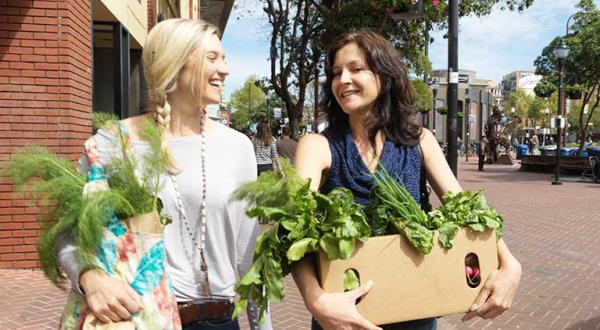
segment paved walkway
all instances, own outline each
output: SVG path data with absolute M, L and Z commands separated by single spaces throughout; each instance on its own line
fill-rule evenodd
M 518 171 L 518 166 L 487 165 L 484 172 L 476 172 L 476 162 L 460 163 L 459 180 L 466 189 L 485 189 L 487 198 L 505 217 L 505 240 L 522 264 L 524 272 L 520 289 L 512 309 L 493 321 L 479 319 L 464 323 L 460 323 L 460 315 L 448 316 L 440 319 L 439 326 L 440 330 L 459 329 L 600 329 L 600 246 L 598 237 L 600 232 L 600 184 L 566 182 L 561 186 L 550 186 L 551 174 L 526 173 Z M 66 294 L 55 288 L 38 272 L 0 270 L 0 329 L 55 329 Z M 274 329 L 309 329 L 310 318 L 292 281 L 289 277 L 286 281 L 286 301 L 273 307 Z M 242 319 L 243 329 L 248 329 L 246 321 Z

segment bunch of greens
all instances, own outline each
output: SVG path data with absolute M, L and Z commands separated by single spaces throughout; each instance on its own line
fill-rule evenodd
M 235 315 L 246 308 L 249 298 L 257 305 L 262 319 L 270 301 L 275 303 L 283 299 L 283 278 L 290 273 L 292 264 L 311 252 L 322 251 L 332 260 L 349 258 L 354 251 L 357 240 L 365 241 L 372 236 L 377 236 L 400 233 L 419 251 L 426 254 L 432 251 L 434 231 L 439 230 L 439 242 L 446 248 L 452 248 L 452 241 L 460 227 L 468 227 L 479 232 L 489 228 L 495 229 L 499 236 L 502 232 L 502 217 L 490 208 L 481 192 L 464 192 L 444 195 L 445 205 L 426 215 L 409 192 L 382 168 L 374 176 L 375 185 L 372 194 L 372 206 L 367 210 L 353 201 L 352 193 L 346 188 L 337 188 L 326 195 L 310 190 L 310 182 L 300 178 L 288 162 L 283 162 L 282 172 L 265 172 L 255 181 L 242 186 L 232 196 L 232 200 L 245 200 L 250 202 L 246 212 L 251 217 L 259 217 L 273 225 L 259 236 L 252 265 L 236 286 L 236 291 L 240 296 L 240 301 L 236 306 Z M 359 286 L 358 275 L 352 271 L 344 273 L 344 286 L 347 291 Z
M 370 225 L 377 229 L 378 234 L 384 235 L 392 233 L 391 228 L 406 237 L 413 247 L 425 254 L 429 253 L 433 247 L 434 230 L 439 231 L 438 241 L 445 248 L 451 248 L 453 239 L 460 228 L 465 227 L 481 232 L 487 229 L 496 229 L 497 240 L 501 238 L 503 231 L 503 218 L 487 203 L 482 191 L 465 191 L 457 193 L 448 193 L 443 196 L 444 205 L 426 214 L 402 184 L 393 179 L 384 169 L 380 169 L 374 176 L 375 184 L 373 191 L 373 204 L 369 211 Z
M 292 264 L 301 259 L 308 253 L 323 250 L 331 260 L 350 258 L 357 240 L 365 241 L 372 235 L 361 207 L 353 202 L 353 197 L 349 190 L 342 188 L 335 189 L 326 196 L 310 189 L 310 181 L 302 180 L 288 162 L 282 161 L 282 171 L 262 173 L 257 181 L 244 185 L 235 192 L 232 199 L 247 199 L 251 204 L 246 213 L 251 217 L 258 217 L 272 223 L 271 227 L 259 236 L 252 265 L 236 286 L 236 291 L 240 296 L 240 301 L 236 306 L 235 315 L 246 308 L 248 299 L 252 300 L 258 307 L 262 319 L 270 301 L 275 303 L 284 298 L 283 278 L 290 273 Z
M 160 151 L 160 129 L 149 123 L 143 127 L 143 136 L 149 141 L 151 148 L 149 155 L 145 156 L 141 172 L 141 181 L 135 175 L 136 162 L 132 156 L 116 157 L 107 165 L 110 190 L 95 192 L 84 197 L 83 191 L 86 181 L 86 175 L 74 169 L 70 161 L 54 154 L 44 147 L 29 146 L 17 151 L 3 167 L 2 176 L 9 176 L 19 191 L 32 192 L 33 202 L 39 200 L 45 211 L 38 219 L 43 232 L 39 240 L 37 249 L 42 267 L 47 277 L 58 287 L 64 288 L 64 277 L 56 261 L 57 241 L 63 235 L 70 235 L 78 247 L 76 254 L 83 267 L 95 266 L 93 254 L 101 244 L 104 227 L 115 212 L 122 219 L 147 213 L 159 207 L 157 198 L 158 184 L 158 176 L 164 167 L 163 155 Z M 103 116 L 94 118 L 94 126 L 117 127 L 113 118 Z M 122 149 L 126 149 L 126 139 L 120 130 L 116 130 Z
M 440 233 L 440 243 L 446 248 L 452 248 L 452 240 L 460 227 L 467 227 L 475 231 L 481 232 L 491 228 L 495 230 L 497 241 L 503 236 L 503 217 L 489 205 L 482 191 L 465 191 L 457 193 L 447 192 L 443 197 L 443 205 L 438 208 L 431 211 L 428 215 L 429 220 Z

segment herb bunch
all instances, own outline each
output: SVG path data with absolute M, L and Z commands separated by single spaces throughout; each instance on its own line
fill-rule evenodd
M 76 255 L 82 267 L 95 266 L 94 253 L 101 244 L 104 228 L 115 213 L 122 219 L 143 214 L 160 209 L 160 204 L 157 198 L 159 175 L 164 169 L 164 157 L 160 149 L 161 130 L 151 123 L 146 123 L 142 129 L 142 136 L 150 143 L 150 150 L 144 157 L 139 180 L 136 174 L 136 160 L 124 150 L 123 157 L 116 157 L 106 165 L 110 189 L 106 191 L 98 191 L 84 196 L 84 187 L 87 181 L 85 173 L 80 173 L 74 169 L 70 161 L 53 153 L 46 148 L 35 146 L 27 146 L 17 151 L 3 167 L 1 175 L 10 177 L 18 191 L 32 192 L 32 205 L 38 200 L 44 208 L 44 214 L 39 215 L 38 220 L 43 231 L 39 239 L 37 249 L 44 274 L 57 286 L 64 289 L 64 278 L 56 259 L 57 251 L 57 241 L 64 235 L 70 235 L 77 246 Z M 117 134 L 121 150 L 127 149 L 125 137 L 119 129 L 115 117 L 104 115 L 94 115 L 94 126 L 107 128 Z
M 369 217 L 372 221 L 371 225 L 376 226 L 381 234 L 391 234 L 390 226 L 407 238 L 411 245 L 424 254 L 428 254 L 433 247 L 434 230 L 439 231 L 438 241 L 445 248 L 451 248 L 453 239 L 460 228 L 465 227 L 481 232 L 490 229 L 494 229 L 498 240 L 502 237 L 503 229 L 503 217 L 487 203 L 482 191 L 465 191 L 457 193 L 449 192 L 443 196 L 443 205 L 426 214 L 404 186 L 395 180 L 382 168 L 374 175 L 375 185 L 372 193 L 373 205 L 369 210 Z

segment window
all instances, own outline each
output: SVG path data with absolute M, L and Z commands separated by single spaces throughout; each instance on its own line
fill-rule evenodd
M 159 20 L 165 19 L 176 18 L 180 17 L 180 0 L 158 0 L 158 8 L 157 15 L 160 19 Z

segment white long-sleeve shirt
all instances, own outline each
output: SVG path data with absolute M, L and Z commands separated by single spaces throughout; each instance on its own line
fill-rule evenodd
M 165 227 L 164 236 L 166 255 L 166 269 L 172 283 L 177 302 L 203 302 L 212 298 L 233 299 L 235 295 L 234 289 L 238 276 L 241 277 L 250 267 L 259 230 L 258 222 L 254 219 L 249 219 L 244 212 L 245 202 L 229 202 L 230 194 L 242 184 L 256 179 L 257 171 L 255 156 L 252 144 L 246 136 L 218 123 L 215 129 L 206 134 L 206 156 L 207 193 L 206 244 L 205 253 L 211 297 L 204 297 L 200 272 L 200 256 L 199 251 L 190 238 L 177 207 L 173 184 L 166 173 L 161 175 L 159 196 L 164 204 L 164 212 L 172 217 L 173 222 Z M 176 175 L 176 180 L 183 204 L 188 223 L 196 236 L 200 231 L 200 208 L 203 192 L 201 149 L 201 135 L 192 135 L 169 140 L 169 148 L 181 172 Z M 95 136 L 101 163 L 106 164 L 114 157 L 119 157 L 121 152 L 117 138 L 112 132 L 100 129 Z M 80 273 L 80 266 L 74 256 L 74 246 L 71 240 L 66 239 L 59 243 L 59 261 L 73 283 L 77 285 Z M 252 321 L 257 320 L 256 309 L 249 303 L 248 318 L 253 329 L 271 329 L 270 317 L 265 317 L 265 322 L 259 327 Z M 147 141 L 132 141 L 131 149 L 140 163 L 142 155 L 150 150 Z M 80 161 L 80 169 L 86 172 L 88 164 L 87 159 L 84 155 Z

